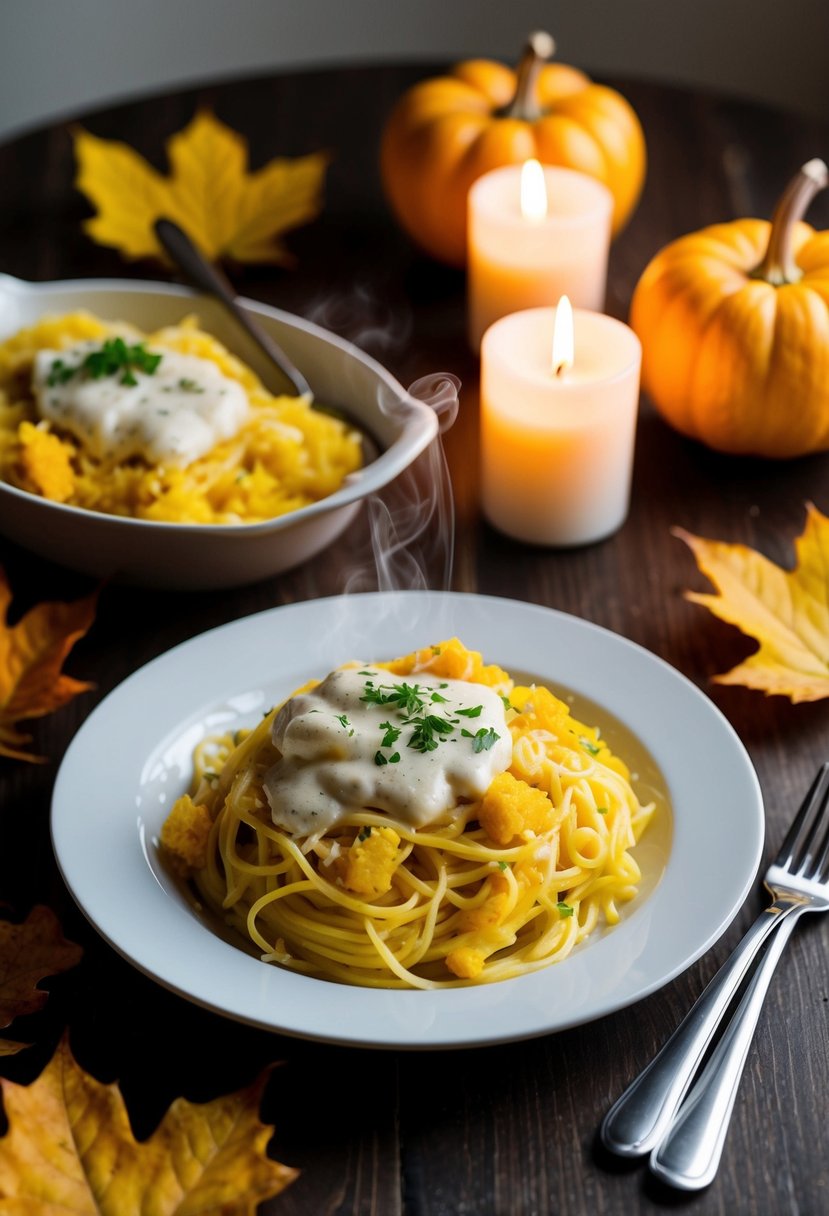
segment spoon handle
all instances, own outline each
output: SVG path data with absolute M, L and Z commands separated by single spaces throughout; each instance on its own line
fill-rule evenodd
M 207 260 L 179 226 L 166 218 L 160 218 L 155 225 L 156 235 L 168 255 L 197 289 L 219 300 L 239 324 L 289 380 L 298 395 L 313 401 L 313 394 L 306 379 L 275 341 L 258 324 L 241 305 L 230 283 L 222 271 Z

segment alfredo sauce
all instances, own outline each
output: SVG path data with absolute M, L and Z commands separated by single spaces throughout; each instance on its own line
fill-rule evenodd
M 513 747 L 501 696 L 483 685 L 418 674 L 400 677 L 369 665 L 337 669 L 311 691 L 297 694 L 283 706 L 274 719 L 272 739 L 282 755 L 266 774 L 264 786 L 275 824 L 294 835 L 305 836 L 326 832 L 350 811 L 372 807 L 409 826 L 420 827 L 445 819 L 460 799 L 482 798 L 495 776 L 509 767 Z
M 248 396 L 238 382 L 224 376 L 214 361 L 171 351 L 153 352 L 150 362 L 156 364 L 151 372 L 127 365 L 109 374 L 89 375 L 84 362 L 101 349 L 101 342 L 90 341 L 62 351 L 40 350 L 34 360 L 33 387 L 39 414 L 60 429 L 70 432 L 95 459 L 121 461 L 137 455 L 151 465 L 187 466 L 223 441 L 236 435 L 249 415 Z

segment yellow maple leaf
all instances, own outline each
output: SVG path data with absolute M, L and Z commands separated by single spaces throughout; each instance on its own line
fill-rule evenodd
M 273 1129 L 259 1120 L 258 1110 L 267 1074 L 239 1092 L 199 1105 L 177 1098 L 154 1133 L 144 1142 L 135 1141 L 118 1085 L 103 1085 L 80 1068 L 64 1041 L 38 1079 L 27 1087 L 0 1078 L 9 1131 L 0 1141 L 0 1211 L 43 1216 L 61 1211 L 80 1216 L 200 1216 L 216 1212 L 228 1216 L 253 1216 L 258 1203 L 279 1193 L 296 1178 L 298 1172 L 267 1157 L 265 1151 Z
M 278 158 L 249 174 L 247 140 L 207 112 L 198 112 L 189 125 L 166 143 L 171 175 L 161 175 L 134 150 L 122 142 L 101 139 L 80 128 L 73 133 L 78 169 L 76 184 L 98 211 L 95 217 L 85 222 L 85 230 L 96 242 L 119 249 L 128 258 L 152 257 L 168 262 L 154 232 L 154 221 L 164 216 L 180 225 L 211 261 L 225 255 L 244 262 L 290 263 L 292 258 L 279 238 L 281 234 L 314 219 L 321 209 L 323 179 L 329 157 L 321 152 L 294 159 Z
M 727 673 L 714 677 L 721 684 L 738 684 L 774 695 L 788 696 L 792 702 L 815 701 L 829 696 L 829 520 L 811 504 L 807 504 L 807 522 L 803 533 L 795 542 L 796 563 L 793 571 L 784 570 L 748 546 L 701 539 L 677 527 L 673 532 L 691 548 L 700 569 L 716 587 L 718 595 L 686 592 L 686 598 L 707 608 L 717 617 L 733 625 L 760 643 L 758 650 Z
M 88 690 L 92 685 L 65 675 L 60 669 L 75 642 L 86 633 L 94 618 L 96 595 L 69 603 L 47 602 L 38 604 L 27 612 L 13 627 L 7 624 L 7 614 L 11 601 L 11 592 L 4 572 L 0 567 L 0 755 L 34 762 L 43 760 L 24 749 L 32 737 L 17 730 L 17 722 L 43 716 L 62 706 L 79 693 Z

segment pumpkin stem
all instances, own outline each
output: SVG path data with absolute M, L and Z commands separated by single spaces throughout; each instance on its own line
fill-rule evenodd
M 794 259 L 792 245 L 795 224 L 802 219 L 815 195 L 829 184 L 829 170 L 822 160 L 815 158 L 806 163 L 789 183 L 777 204 L 772 217 L 768 246 L 763 260 L 753 273 L 752 277 L 763 279 L 776 287 L 799 280 L 803 276 Z
M 535 31 L 529 37 L 524 52 L 516 70 L 517 80 L 515 95 L 509 105 L 499 111 L 499 116 L 533 122 L 543 114 L 537 96 L 537 83 L 540 70 L 555 52 L 555 42 L 551 35 L 543 31 Z

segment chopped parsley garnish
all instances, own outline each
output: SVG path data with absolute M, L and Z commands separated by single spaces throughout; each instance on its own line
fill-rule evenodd
M 401 757 L 399 752 L 394 752 L 389 758 L 389 763 L 398 763 Z
M 354 735 L 354 729 L 351 725 L 346 713 L 342 715 L 335 715 L 336 719 L 347 732 L 350 738 Z
M 565 902 L 559 902 L 557 905 L 557 909 L 561 918 L 567 918 L 573 916 L 574 912 L 574 908 Z
M 381 743 L 381 747 L 388 748 L 392 746 L 399 738 L 401 733 L 400 729 L 394 726 L 389 722 L 384 722 L 380 724 L 380 728 L 385 732 Z
M 592 755 L 598 755 L 601 749 L 592 743 L 585 737 L 580 737 L 579 741 L 584 748 Z
M 501 736 L 491 728 L 486 728 L 482 727 L 475 733 L 463 729 L 461 735 L 472 740 L 473 751 L 477 754 L 490 749 Z
M 604 815 L 608 814 L 609 808 L 605 807 L 597 807 L 597 813 Z
M 370 837 L 372 832 L 372 828 L 370 824 L 361 828 L 357 838 L 359 841 L 363 841 Z
M 146 350 L 145 342 L 128 345 L 123 338 L 105 339 L 100 349 L 89 352 L 78 366 L 68 367 L 61 358 L 53 361 L 47 381 L 48 386 L 66 383 L 77 374 L 82 374 L 91 379 L 99 379 L 107 376 L 120 374 L 119 383 L 130 387 L 139 384 L 133 372 L 140 371 L 148 375 L 154 374 L 164 355 Z
M 441 654 L 441 646 L 432 646 L 432 651 L 433 655 L 438 656 Z
M 506 871 L 508 867 L 508 863 L 503 860 L 498 860 L 498 866 L 501 871 Z
M 398 686 L 390 685 L 385 685 L 375 688 L 371 682 L 367 682 L 361 700 L 370 704 L 393 705 L 397 711 L 409 716 L 420 712 L 424 706 L 423 691 L 418 684 L 410 685 L 405 682 Z
M 511 703 L 507 696 L 501 695 L 501 699 L 504 705 L 505 710 L 509 710 L 514 708 Z
M 74 376 L 78 368 L 67 366 L 62 359 L 57 359 L 53 361 L 47 381 L 48 386 L 62 385 Z
M 454 731 L 454 726 L 448 719 L 433 715 L 425 715 L 421 717 L 407 719 L 405 724 L 414 726 L 413 733 L 408 742 L 408 746 L 422 753 L 435 750 L 440 742 L 444 741 L 442 737 Z
M 198 382 L 190 378 L 180 378 L 177 387 L 184 392 L 196 393 L 201 394 L 205 392 L 205 388 L 197 383 Z
M 432 752 L 455 731 L 461 716 L 470 719 L 480 717 L 483 710 L 483 704 L 455 711 L 460 717 L 443 716 L 427 712 L 430 704 L 448 704 L 448 699 L 427 686 L 403 682 L 399 685 L 387 684 L 375 685 L 373 679 L 366 679 L 360 699 L 364 703 L 388 707 L 399 719 L 403 726 L 413 728 L 406 745 L 419 753 Z M 400 759 L 384 756 L 382 749 L 391 748 L 402 734 L 402 727 L 394 726 L 390 720 L 380 724 L 380 729 L 384 732 L 380 746 L 374 757 L 375 764 L 381 766 Z M 500 737 L 493 729 L 483 727 L 476 732 L 462 731 L 462 735 L 473 740 L 473 752 L 479 753 L 490 749 Z M 376 674 L 363 670 L 359 675 L 370 676 Z M 448 688 L 448 683 L 441 683 L 439 688 Z

